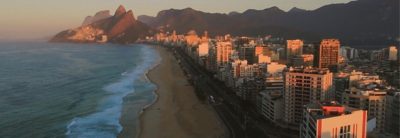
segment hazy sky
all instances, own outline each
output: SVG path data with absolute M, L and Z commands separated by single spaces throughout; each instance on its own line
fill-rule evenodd
M 156 15 L 158 11 L 173 8 L 180 9 L 190 7 L 201 11 L 227 13 L 233 11 L 237 11 L 242 12 L 248 9 L 264 9 L 269 7 L 276 6 L 286 11 L 294 7 L 312 10 L 327 4 L 336 3 L 346 3 L 353 0 L 3 0 L 0 5 L 0 40 L 9 39 L 22 39 L 43 38 L 51 36 L 60 31 L 69 28 L 73 28 L 81 24 L 81 23 L 86 16 L 91 15 L 100 10 L 111 10 L 113 12 L 118 6 L 122 4 L 128 9 L 132 9 L 135 15 Z

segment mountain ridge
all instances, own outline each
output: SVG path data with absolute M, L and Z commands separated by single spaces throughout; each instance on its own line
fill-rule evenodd
M 314 10 L 305 10 L 294 8 L 288 11 L 284 11 L 275 6 L 260 10 L 249 9 L 241 13 L 237 12 L 232 12 L 232 14 L 218 13 L 209 13 L 192 9 L 193 8 L 161 10 L 155 17 L 147 16 L 139 16 L 138 20 L 142 21 L 153 28 L 162 28 L 168 31 L 176 30 L 179 33 L 185 33 L 189 30 L 195 30 L 199 32 L 206 30 L 212 35 L 223 35 L 227 33 L 238 36 L 244 35 L 253 36 L 264 36 L 270 34 L 288 39 L 295 38 L 307 39 L 311 41 L 318 41 L 322 38 L 333 37 L 341 39 L 344 44 L 358 45 L 373 44 L 384 44 L 395 43 L 399 35 L 399 6 L 399 1 L 393 0 L 357 0 L 347 3 L 326 5 Z

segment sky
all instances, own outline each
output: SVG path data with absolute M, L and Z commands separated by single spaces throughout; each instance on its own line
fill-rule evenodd
M 48 38 L 63 30 L 73 28 L 79 26 L 87 15 L 92 15 L 101 10 L 110 10 L 112 14 L 119 5 L 124 5 L 128 9 L 132 9 L 135 16 L 142 15 L 148 15 L 155 16 L 159 11 L 172 8 L 179 9 L 190 7 L 197 10 L 208 12 L 228 13 L 232 11 L 242 12 L 248 9 L 263 9 L 276 6 L 286 11 L 294 7 L 296 7 L 308 10 L 313 10 L 325 5 L 335 3 L 346 3 L 353 0 L 3 0 L 0 5 L 0 40 L 42 39 Z

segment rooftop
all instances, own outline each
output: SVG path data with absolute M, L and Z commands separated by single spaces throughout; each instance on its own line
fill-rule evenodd
M 330 73 L 329 69 L 325 68 L 320 69 L 322 68 L 305 67 L 294 67 L 296 68 L 290 67 L 289 70 L 289 72 L 293 73 L 297 73 L 312 74 L 324 75 L 328 73 Z
M 306 105 L 306 107 L 308 111 L 311 115 L 312 116 L 317 119 L 327 118 L 344 115 L 349 114 L 350 114 L 354 111 L 359 109 L 356 109 L 344 106 L 335 101 L 326 101 L 328 102 L 314 103 L 313 103 Z

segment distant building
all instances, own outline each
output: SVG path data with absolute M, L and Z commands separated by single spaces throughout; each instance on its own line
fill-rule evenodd
M 397 61 L 398 51 L 398 49 L 394 46 L 390 46 L 389 49 L 389 59 L 387 60 L 393 61 Z
M 324 69 L 314 68 L 306 67 L 308 68 L 290 68 L 285 74 L 285 90 L 284 94 L 285 102 L 285 116 L 284 121 L 290 124 L 296 124 L 294 125 L 300 124 L 303 110 L 303 106 L 310 103 L 328 100 L 333 98 L 333 90 L 332 85 L 333 75 L 328 69 Z
M 286 59 L 289 60 L 293 57 L 297 56 L 301 56 L 303 53 L 303 41 L 299 39 L 295 39 L 297 40 L 287 40 L 286 51 Z
M 350 81 L 349 74 L 347 73 L 339 73 L 335 75 L 333 83 L 334 83 L 334 87 L 335 95 L 334 93 L 335 97 L 335 100 L 339 102 L 339 103 L 343 103 L 342 102 L 343 97 L 342 97 L 346 90 L 347 89 L 349 89 Z
M 196 31 L 192 30 L 190 31 L 189 31 L 185 37 L 186 42 L 188 46 L 191 46 L 198 45 L 200 41 L 200 39 L 197 34 Z
M 263 54 L 259 54 L 258 57 L 257 63 L 260 63 L 258 64 L 263 63 L 271 63 L 271 57 L 268 56 Z
M 267 65 L 267 71 L 270 77 L 271 76 L 277 76 L 274 74 L 279 74 L 279 76 L 281 76 L 284 69 L 288 68 L 287 67 L 286 65 L 277 63 L 278 62 L 272 62 L 268 64 Z
M 199 57 L 208 56 L 209 50 L 209 42 L 207 41 L 202 41 L 198 47 L 198 55 Z
M 257 104 L 257 97 L 262 90 L 264 90 L 265 86 L 264 80 L 255 78 L 240 78 L 244 81 L 236 88 L 237 95 L 244 101 L 246 101 L 255 105 Z
M 370 60 L 375 61 L 382 61 L 387 59 L 387 55 L 385 55 L 385 49 L 380 49 L 382 50 L 375 50 L 371 52 L 370 56 Z
M 270 49 L 266 46 L 263 46 L 259 45 L 255 47 L 255 55 L 257 56 L 261 54 L 271 56 L 269 53 L 270 53 Z
M 339 61 L 339 57 L 340 41 L 337 39 L 323 39 L 319 47 L 317 45 L 316 56 L 317 57 L 314 57 L 315 66 L 319 68 L 329 68 L 332 72 L 332 70 L 336 72 Z
M 357 49 L 349 47 L 341 47 L 340 50 L 340 55 L 346 59 L 347 60 L 351 60 L 357 58 L 358 58 L 358 53 Z
M 367 111 L 363 110 L 355 109 L 346 107 L 335 102 L 323 102 L 319 104 L 313 103 L 306 105 L 303 113 L 303 118 L 302 123 L 300 127 L 300 137 L 303 138 L 367 138 Z
M 296 67 L 307 66 L 311 66 L 313 65 L 314 55 L 310 54 L 304 54 L 300 56 L 297 56 L 291 57 L 290 61 L 290 65 Z
M 247 60 L 249 64 L 253 64 L 257 62 L 255 60 L 256 56 L 255 52 L 255 48 L 254 46 L 250 46 L 246 45 L 247 46 L 241 46 L 239 49 L 239 58 L 242 60 Z
M 312 66 L 313 64 L 314 59 L 314 55 L 312 54 L 304 54 L 301 56 L 303 59 L 304 65 L 307 66 Z
M 216 63 L 217 65 L 215 66 L 219 67 L 224 65 L 228 63 L 232 54 L 232 43 L 228 41 L 224 41 L 226 42 L 217 42 L 216 49 Z
M 208 71 L 215 72 L 217 71 L 217 49 L 215 45 L 213 45 L 215 44 L 210 42 L 207 61 L 206 62 L 206 68 Z

